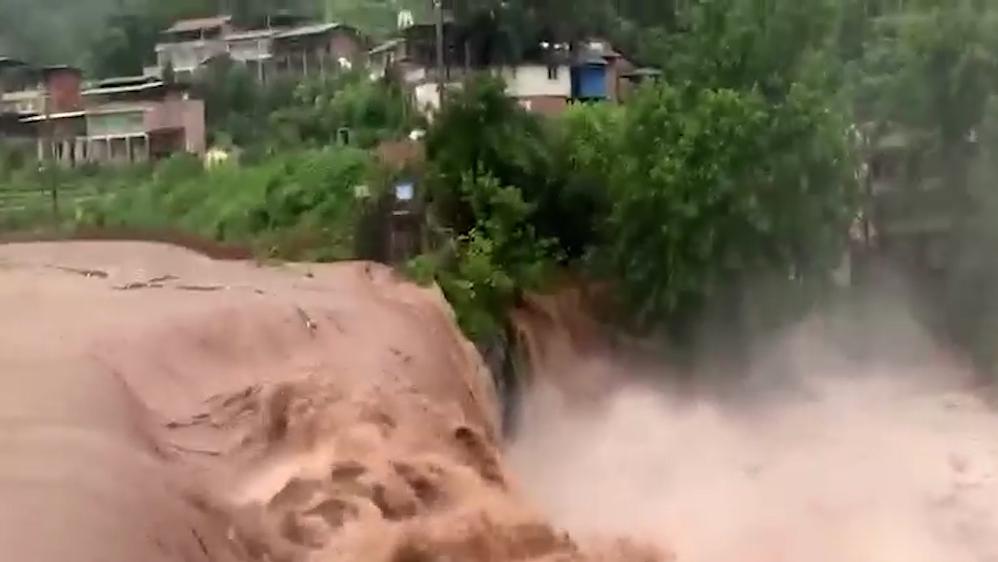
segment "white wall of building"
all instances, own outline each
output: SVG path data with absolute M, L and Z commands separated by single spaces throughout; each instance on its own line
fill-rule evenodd
M 414 93 L 417 109 L 425 114 L 434 113 L 439 109 L 440 105 L 438 86 L 436 83 L 426 83 L 415 86 Z
M 228 44 L 228 51 L 233 60 L 243 62 L 264 60 L 270 57 L 272 52 L 272 41 L 269 39 L 251 39 L 249 40 L 230 41 Z
M 507 84 L 507 94 L 512 97 L 517 98 L 541 96 L 548 96 L 571 97 L 571 81 L 570 68 L 566 65 L 551 67 L 544 65 L 521 65 L 514 67 L 505 67 L 500 70 L 499 74 Z
M 438 89 L 438 84 L 435 82 L 429 82 L 417 85 L 413 89 L 416 106 L 418 110 L 425 116 L 431 120 L 440 108 L 440 99 Z M 453 95 L 462 90 L 463 86 L 460 82 L 452 82 L 445 85 L 447 91 L 447 95 Z
M 194 72 L 202 62 L 212 57 L 227 52 L 227 47 L 223 41 L 192 41 L 192 42 L 160 44 L 156 47 L 158 62 L 161 69 L 165 69 L 167 65 L 172 65 L 174 71 L 185 72 Z

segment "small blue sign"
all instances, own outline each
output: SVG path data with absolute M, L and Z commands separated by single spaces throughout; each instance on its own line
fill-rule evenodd
M 397 201 L 411 201 L 414 197 L 414 184 L 410 182 L 400 183 L 395 185 L 395 196 Z

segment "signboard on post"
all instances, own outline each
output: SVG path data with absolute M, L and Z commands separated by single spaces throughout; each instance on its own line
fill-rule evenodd
M 397 202 L 411 202 L 414 198 L 414 184 L 411 182 L 402 182 L 395 185 L 395 197 Z

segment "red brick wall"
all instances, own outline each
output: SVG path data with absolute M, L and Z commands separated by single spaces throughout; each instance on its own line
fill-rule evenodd
M 555 116 L 560 114 L 567 108 L 568 104 L 567 98 L 559 96 L 530 96 L 517 98 L 517 101 L 525 108 L 532 112 L 550 116 Z
M 346 31 L 339 30 L 334 31 L 330 39 L 330 51 L 331 55 L 334 59 L 343 57 L 353 62 L 362 62 L 366 51 L 360 41 L 356 34 Z
M 46 76 L 46 89 L 50 99 L 49 111 L 56 113 L 75 111 L 82 109 L 81 76 L 76 70 L 51 70 Z

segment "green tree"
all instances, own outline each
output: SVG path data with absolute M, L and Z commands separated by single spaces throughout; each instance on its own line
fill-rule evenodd
M 663 86 L 643 91 L 629 111 L 621 150 L 615 161 L 609 249 L 615 277 L 620 280 L 641 324 L 652 325 L 665 322 L 683 333 L 712 300 L 728 304 L 733 314 L 743 303 L 741 290 L 762 278 L 779 285 L 788 302 L 824 285 L 843 255 L 846 229 L 851 218 L 852 184 L 845 123 L 829 109 L 827 97 L 801 86 L 792 87 L 784 102 L 773 107 L 758 92 L 723 89 L 684 90 Z
M 325 18 L 329 21 L 335 21 L 350 24 L 375 37 L 386 37 L 397 31 L 397 20 L 399 12 L 405 10 L 412 12 L 416 21 L 429 21 L 431 12 L 432 4 L 429 0 L 322 0 Z
M 501 80 L 483 76 L 466 82 L 462 92 L 450 97 L 443 112 L 437 117 L 426 138 L 427 155 L 430 163 L 428 174 L 431 198 L 442 221 L 460 233 L 467 233 L 474 224 L 475 218 L 467 202 L 460 195 L 467 175 L 489 174 L 502 185 L 519 187 L 528 201 L 542 189 L 550 170 L 550 156 L 542 124 L 537 117 L 524 111 L 505 95 L 505 87 Z
M 837 88 L 836 78 L 838 58 L 828 55 L 834 29 L 839 0 L 714 0 L 698 3 L 691 11 L 689 32 L 677 37 L 671 44 L 672 51 L 667 66 L 667 77 L 676 84 L 687 82 L 700 87 L 743 89 L 756 89 L 769 99 L 777 101 L 788 93 L 793 83 L 806 80 L 834 92 Z
M 564 256 L 571 259 L 587 257 L 604 239 L 606 218 L 611 207 L 610 186 L 615 181 L 614 170 L 620 147 L 627 111 L 623 106 L 611 104 L 578 104 L 570 107 L 558 120 L 551 124 L 550 133 L 554 165 L 548 188 L 544 192 L 538 206 L 537 217 L 538 231 L 559 241 Z
M 89 41 L 78 50 L 76 54 L 84 53 L 85 60 L 79 62 L 97 77 L 127 76 L 141 75 L 144 67 L 155 63 L 155 47 L 160 38 L 160 32 L 170 26 L 175 20 L 191 17 L 213 15 L 219 8 L 218 0 L 173 0 L 166 2 L 151 0 L 117 0 L 117 6 L 88 37 Z
M 371 81 L 364 70 L 334 73 L 328 77 L 299 84 L 295 89 L 292 103 L 273 112 L 269 121 L 285 144 L 308 143 L 329 144 L 339 142 L 340 131 L 347 131 L 352 144 L 369 149 L 381 141 L 400 138 L 420 122 L 402 88 L 388 80 Z
M 488 174 L 465 175 L 461 190 L 463 198 L 473 210 L 476 222 L 469 232 L 456 238 L 453 257 L 447 267 L 438 270 L 436 279 L 457 313 L 459 322 L 466 333 L 476 342 L 484 342 L 501 334 L 505 315 L 515 301 L 518 291 L 526 289 L 539 289 L 544 282 L 554 242 L 538 238 L 529 220 L 533 210 L 532 206 L 524 201 L 520 190 L 514 187 L 500 185 L 496 179 Z
M 893 21 L 897 28 L 874 53 L 874 57 L 888 57 L 897 65 L 873 84 L 881 88 L 872 95 L 878 104 L 874 111 L 878 120 L 896 123 L 916 136 L 923 135 L 926 140 L 923 157 L 932 161 L 936 167 L 929 173 L 938 173 L 948 188 L 958 193 L 964 190 L 973 149 L 973 132 L 980 126 L 988 100 L 998 85 L 998 48 L 994 35 L 997 30 L 995 9 L 984 9 L 984 4 L 967 0 L 959 0 L 944 7 L 934 6 L 924 11 L 911 12 Z

